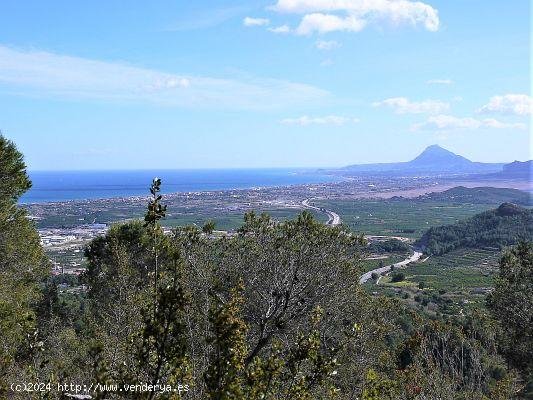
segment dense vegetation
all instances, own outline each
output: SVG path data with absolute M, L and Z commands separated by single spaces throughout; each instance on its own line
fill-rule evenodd
M 533 375 L 533 291 L 533 244 L 522 242 L 512 250 L 506 251 L 500 262 L 500 271 L 495 290 L 491 294 L 488 299 L 488 305 L 494 315 L 501 323 L 500 342 L 501 350 L 510 364 L 529 375 Z M 533 384 L 527 388 L 533 396 Z
M 211 222 L 202 227 L 180 227 L 165 235 L 159 223 L 168 212 L 159 193 L 161 182 L 155 179 L 151 188 L 152 195 L 144 220 L 114 225 L 105 236 L 97 238 L 85 249 L 89 267 L 81 278 L 88 291 L 75 297 L 57 292 L 58 279 L 47 279 L 47 267 L 35 230 L 16 205 L 16 199 L 29 186 L 21 156 L 11 143 L 0 137 L 2 189 L 0 236 L 0 318 L 0 387 L 2 398 L 26 399 L 41 398 L 60 399 L 65 395 L 56 389 L 58 383 L 117 385 L 122 391 L 108 387 L 90 392 L 91 398 L 108 399 L 332 399 L 509 399 L 524 391 L 531 367 L 527 362 L 531 334 L 530 326 L 518 321 L 503 328 L 515 308 L 526 321 L 531 321 L 531 304 L 520 305 L 531 286 L 531 246 L 521 247 L 503 259 L 500 283 L 490 304 L 494 317 L 480 313 L 459 318 L 431 319 L 390 298 L 369 296 L 357 283 L 364 240 L 341 227 L 327 227 L 305 212 L 293 220 L 277 223 L 266 215 L 247 214 L 237 235 L 215 239 Z M 171 385 L 182 392 L 126 391 L 127 384 Z M 38 382 L 51 385 L 51 390 L 28 392 L 12 391 L 11 383 Z M 506 333 L 523 338 L 520 346 L 513 350 L 505 343 Z M 518 291 L 518 295 L 509 298 L 508 291 Z M 528 286 L 520 288 L 525 279 Z
M 510 203 L 503 203 L 497 209 L 485 212 L 451 225 L 430 228 L 416 244 L 424 248 L 424 252 L 428 254 L 440 255 L 461 247 L 473 247 L 478 248 L 487 246 L 500 248 L 518 243 L 520 241 L 529 241 L 533 239 L 533 211 Z
M 379 253 L 377 254 L 386 253 L 403 252 L 407 252 L 411 249 L 408 244 L 397 239 L 388 239 L 388 240 L 372 242 L 368 247 L 368 250 L 373 253 Z
M 38 332 L 38 318 L 44 316 L 37 313 L 40 297 L 40 284 L 48 274 L 48 265 L 41 247 L 38 234 L 31 223 L 26 217 L 26 213 L 17 206 L 17 200 L 31 185 L 26 172 L 22 156 L 16 149 L 13 143 L 3 138 L 0 133 L 0 397 L 5 398 L 7 377 L 17 375 L 22 368 L 29 367 L 32 357 L 37 349 L 32 344 Z

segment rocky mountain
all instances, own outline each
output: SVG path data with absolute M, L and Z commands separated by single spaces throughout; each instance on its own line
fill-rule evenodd
M 464 157 L 447 150 L 437 145 L 431 145 L 425 149 L 422 153 L 412 160 L 407 162 L 366 164 L 351 165 L 343 168 L 343 171 L 356 172 L 381 172 L 404 173 L 451 173 L 455 174 L 464 173 L 483 173 L 500 172 L 504 164 L 498 163 L 488 163 L 474 162 Z
M 498 175 L 502 177 L 509 178 L 526 178 L 530 180 L 533 174 L 533 160 L 523 162 L 517 161 L 504 165 L 502 171 Z

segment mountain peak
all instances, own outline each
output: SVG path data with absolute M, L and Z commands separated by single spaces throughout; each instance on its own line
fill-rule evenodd
M 434 144 L 427 147 L 426 148 L 420 155 L 427 153 L 436 154 L 444 154 L 453 155 L 455 156 L 456 154 L 444 148 L 439 145 L 435 144 Z
M 437 144 L 432 144 L 434 145 L 430 145 L 426 147 L 425 151 L 434 149 L 438 149 L 445 150 L 444 148 Z
M 526 213 L 527 215 L 528 210 L 515 204 L 507 202 L 500 204 L 496 211 L 496 214 L 502 216 L 509 216 L 518 215 Z
M 356 164 L 344 168 L 356 172 L 387 172 L 416 174 L 423 173 L 434 173 L 438 174 L 445 173 L 480 173 L 497 172 L 501 170 L 503 164 L 473 162 L 466 158 L 450 151 L 436 144 L 429 146 L 414 159 L 406 162 L 371 164 Z
M 450 151 L 438 145 L 434 144 L 434 145 L 429 146 L 411 162 L 418 163 L 429 163 L 452 162 L 471 162 L 465 158 Z

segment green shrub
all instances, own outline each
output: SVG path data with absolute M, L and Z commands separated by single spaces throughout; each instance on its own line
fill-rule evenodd
M 405 274 L 401 272 L 396 273 L 392 274 L 391 281 L 392 282 L 400 282 L 405 280 Z

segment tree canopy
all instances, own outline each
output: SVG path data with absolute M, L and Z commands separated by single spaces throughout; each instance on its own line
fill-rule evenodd
M 48 274 L 48 263 L 41 248 L 39 236 L 24 210 L 17 206 L 18 199 L 31 185 L 25 170 L 25 166 L 22 155 L 12 142 L 0 135 L 0 335 L 2 342 L 0 349 L 0 396 L 6 393 L 9 381 L 19 374 L 35 349 L 38 317 L 35 312 L 35 308 L 41 297 L 40 284 Z
M 533 211 L 510 203 L 503 203 L 497 209 L 484 212 L 454 224 L 430 228 L 415 244 L 424 248 L 424 252 L 428 254 L 441 255 L 458 248 L 467 247 L 484 247 L 488 246 L 501 248 L 515 244 L 522 240 L 530 242 L 533 238 Z
M 495 289 L 488 298 L 488 305 L 493 315 L 500 323 L 502 331 L 500 337 L 500 345 L 509 362 L 525 374 L 533 376 L 533 277 L 533 243 L 522 242 L 515 247 L 506 251 L 500 260 L 500 269 Z

